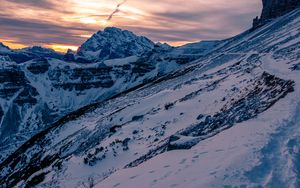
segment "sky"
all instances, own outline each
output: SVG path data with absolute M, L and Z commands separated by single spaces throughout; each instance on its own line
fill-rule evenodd
M 260 0 L 156 0 L 158 1 L 150 0 L 1 0 L 0 13 L 0 41 L 12 48 L 20 48 L 34 45 L 52 48 L 58 51 L 65 51 L 69 48 L 75 50 L 94 33 L 109 26 L 113 26 L 132 31 L 139 35 L 143 35 L 156 42 L 166 42 L 172 45 L 176 46 L 191 42 L 205 40 L 224 39 L 235 35 L 251 27 L 252 19 L 260 14 L 262 5 Z

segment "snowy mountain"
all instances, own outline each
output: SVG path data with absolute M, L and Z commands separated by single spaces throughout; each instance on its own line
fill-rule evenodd
M 220 42 L 207 50 L 200 50 L 196 53 L 187 54 L 195 45 L 172 49 L 159 47 L 139 58 L 135 56 L 123 59 L 107 61 L 90 65 L 66 64 L 49 59 L 45 62 L 29 62 L 17 68 L 16 65 L 6 65 L 6 72 L 20 70 L 16 79 L 29 81 L 19 82 L 24 89 L 12 94 L 16 104 L 22 99 L 19 108 L 33 104 L 35 98 L 50 99 L 49 108 L 59 106 L 59 114 L 66 114 L 31 138 L 1 162 L 0 184 L 4 187 L 99 187 L 103 188 L 118 187 L 256 187 L 299 187 L 299 141 L 300 69 L 299 50 L 300 8 L 288 14 L 282 16 L 255 30 L 247 31 L 235 37 Z M 96 98 L 103 100 L 67 114 L 61 111 L 63 105 L 68 106 L 73 103 Z M 12 81 L 2 77 L 3 86 L 13 86 Z M 48 67 L 44 73 L 40 73 L 41 67 Z M 23 117 L 36 118 L 34 114 Z M 55 110 L 45 116 L 55 114 Z M 24 110 L 15 110 L 12 114 Z M 95 89 L 99 84 L 101 89 Z M 24 91 L 28 93 L 18 95 Z M 53 96 L 58 96 L 52 101 Z M 70 98 L 79 99 L 75 101 Z
M 77 59 L 85 59 L 89 61 L 95 62 L 100 61 L 111 59 L 123 58 L 131 56 L 140 56 L 145 53 L 151 51 L 154 47 L 154 43 L 147 38 L 142 36 L 138 36 L 131 32 L 126 30 L 122 30 L 118 28 L 112 27 L 108 27 L 101 31 L 100 31 L 95 34 L 83 44 L 82 44 L 74 58 Z
M 54 50 L 46 48 L 36 46 L 27 48 L 13 50 L 8 48 L 9 47 L 5 46 L 1 43 L 0 44 L 0 56 L 4 57 L 8 57 L 11 61 L 18 63 L 24 63 L 24 62 L 39 58 L 50 58 L 63 59 L 64 57 L 64 55 L 54 51 Z
M 198 58 L 200 54 L 185 54 L 180 52 L 181 47 L 173 48 L 165 44 L 156 44 L 151 51 L 146 52 L 140 57 L 136 56 L 132 56 L 120 59 L 107 60 L 103 62 L 84 64 L 79 64 L 75 62 L 66 62 L 56 58 L 56 53 L 52 50 L 39 47 L 32 47 L 8 52 L 9 56 L 2 56 L 0 59 L 1 64 L 0 77 L 0 161 L 13 152 L 20 146 L 34 135 L 47 128 L 52 124 L 69 113 L 93 104 L 101 102 L 127 91 L 142 85 L 160 77 L 177 69 L 184 65 L 189 63 Z M 25 63 L 14 62 L 14 57 L 23 57 L 22 54 L 34 54 Z M 211 45 L 206 47 L 211 49 Z M 50 58 L 53 54 L 54 58 Z
M 10 47 L 5 46 L 4 44 L 0 42 L 0 53 L 4 53 L 12 51 L 8 48 Z
M 63 58 L 63 54 L 61 54 L 53 50 L 48 48 L 44 48 L 39 46 L 32 46 L 34 47 L 22 48 L 24 49 L 15 50 L 15 52 L 20 53 L 30 54 L 36 58 L 52 58 L 61 59 Z
M 165 58 L 165 55 L 171 48 L 162 48 L 158 46 L 151 52 L 141 57 L 133 56 L 121 59 L 108 60 L 103 62 L 88 64 L 69 63 L 53 58 L 37 58 L 21 64 L 17 64 L 8 60 L 3 58 L 0 71 L 0 119 L 2 120 L 0 126 L 0 149 L 1 147 L 0 161 L 12 152 L 32 136 L 45 129 L 65 115 L 73 111 L 94 103 L 101 102 L 106 100 L 132 88 L 142 85 L 156 78 L 179 68 L 183 63 L 181 58 Z M 192 59 L 183 62 L 188 64 Z

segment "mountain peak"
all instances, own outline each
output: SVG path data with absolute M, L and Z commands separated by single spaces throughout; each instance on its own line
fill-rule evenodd
M 123 58 L 135 55 L 138 56 L 153 49 L 155 44 L 147 38 L 143 36 L 138 36 L 132 32 L 118 28 L 114 27 L 108 27 L 103 30 L 96 33 L 89 39 L 84 43 L 81 46 L 78 50 L 77 56 L 84 58 L 90 61 L 101 61 L 109 59 Z
M 127 31 L 125 30 L 120 29 L 122 28 L 113 27 L 106 27 L 104 30 L 104 32 L 118 32 Z
M 1 42 L 0 43 L 0 48 L 11 49 L 9 47 L 5 45 Z
M 256 17 L 253 21 L 253 28 L 256 28 L 262 25 L 270 20 L 281 16 L 297 8 L 300 4 L 300 0 L 262 0 L 263 8 L 260 18 L 258 17 Z
M 3 53 L 7 53 L 11 52 L 11 50 L 8 46 L 4 45 L 1 41 L 0 43 L 0 53 L 2 54 Z
M 41 47 L 42 46 L 31 46 L 33 47 L 29 47 L 21 49 L 18 51 L 25 52 L 40 53 L 56 53 L 53 49 Z

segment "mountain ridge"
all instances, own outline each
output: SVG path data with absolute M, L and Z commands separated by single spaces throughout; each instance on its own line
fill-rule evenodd
M 76 54 L 80 57 L 82 57 L 90 61 L 101 61 L 109 59 L 123 58 L 135 55 L 135 56 L 139 56 L 143 54 L 152 50 L 155 44 L 147 38 L 143 36 L 138 36 L 131 32 L 127 30 L 123 30 L 119 28 L 113 27 L 108 27 L 103 30 L 101 30 L 96 33 L 90 38 L 80 46 Z
M 299 92 L 299 74 L 293 67 L 299 64 L 298 49 L 300 9 L 298 9 L 269 23 L 254 31 L 249 31 L 218 44 L 210 51 L 206 52 L 201 56 L 194 54 L 190 58 L 195 58 L 177 69 L 160 77 L 138 89 L 104 102 L 91 111 L 70 121 L 64 122 L 59 126 L 45 132 L 42 137 L 26 143 L 22 153 L 15 153 L 7 158 L 6 162 L 0 165 L 3 170 L 0 176 L 0 181 L 5 186 L 19 185 L 24 186 L 42 186 L 46 187 L 57 186 L 73 187 L 82 186 L 114 187 L 140 183 L 147 187 L 155 186 L 168 187 L 177 186 L 182 187 L 186 184 L 196 187 L 200 185 L 214 185 L 214 178 L 219 178 L 218 185 L 227 186 L 221 183 L 224 177 L 233 178 L 237 186 L 256 184 L 270 181 L 268 185 L 276 183 L 277 176 L 271 179 L 268 173 L 261 177 L 249 176 L 236 173 L 235 169 L 217 170 L 233 163 L 235 158 L 229 158 L 226 164 L 215 162 L 210 171 L 201 178 L 197 178 L 197 173 L 187 173 L 196 180 L 189 182 L 185 182 L 178 177 L 177 185 L 171 183 L 173 175 L 192 168 L 195 162 L 202 157 L 213 160 L 226 161 L 224 156 L 231 155 L 248 149 L 253 153 L 260 153 L 259 148 L 241 143 L 239 150 L 235 150 L 235 145 L 226 146 L 219 148 L 213 145 L 206 156 L 206 148 L 201 149 L 202 143 L 208 143 L 215 138 L 220 138 L 225 129 L 234 130 L 240 129 L 238 125 L 242 124 L 249 128 L 250 122 L 255 123 L 271 111 L 279 111 L 275 107 L 292 104 Z M 154 170 L 148 167 L 143 171 L 146 164 L 158 163 L 162 156 L 169 156 L 175 153 L 181 154 L 178 163 L 172 163 L 173 159 L 177 159 L 177 155 L 164 162 L 171 164 L 158 167 Z M 158 62 L 169 60 L 173 62 L 178 58 L 182 58 L 182 54 L 176 54 L 175 59 L 171 51 L 167 50 L 162 53 L 153 54 Z M 247 136 L 243 139 L 257 138 L 258 133 L 254 135 L 243 132 Z M 284 140 L 295 148 L 298 140 Z M 148 181 L 143 181 L 143 177 L 138 174 L 150 173 Z M 263 164 L 275 158 L 271 155 L 268 159 L 261 158 Z M 286 169 L 268 169 L 272 174 Z M 153 57 L 143 57 L 139 63 L 144 62 L 147 58 L 151 63 Z M 261 135 L 266 136 L 271 126 L 265 129 Z M 203 174 L 206 170 L 197 166 L 199 173 Z M 217 155 L 224 150 L 228 151 L 227 155 Z M 254 165 L 249 171 L 255 174 L 256 170 Z M 246 164 L 255 164 L 260 162 L 260 158 L 255 158 L 256 162 Z M 293 159 L 289 165 L 297 165 Z M 191 162 L 184 160 L 183 153 Z M 269 122 L 262 122 L 257 125 L 273 123 Z M 224 139 L 235 137 L 229 134 Z M 137 166 L 136 171 L 128 168 Z M 291 153 L 293 157 L 297 157 L 297 153 Z M 193 145 L 198 150 L 190 149 Z M 127 178 L 119 178 L 120 174 Z M 146 65 L 142 63 L 142 70 Z

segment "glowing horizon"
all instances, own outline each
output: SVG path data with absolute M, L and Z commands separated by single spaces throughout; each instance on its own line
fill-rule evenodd
M 230 3 L 225 0 L 213 0 L 209 1 L 201 0 L 191 0 L 187 3 L 183 0 L 164 0 L 154 3 L 149 0 L 129 0 L 125 1 L 119 0 L 89 0 L 82 2 L 74 0 L 67 0 L 63 1 L 55 0 L 4 0 L 1 3 L 2 12 L 0 14 L 0 41 L 11 48 L 19 48 L 31 46 L 41 46 L 51 48 L 57 51 L 65 52 L 69 47 L 73 50 L 78 48 L 92 34 L 109 26 L 113 26 L 132 31 L 138 35 L 142 35 L 147 37 L 155 42 L 164 42 L 176 46 L 196 41 L 222 39 L 230 37 L 250 28 L 252 20 L 261 10 L 261 0 L 250 1 L 232 0 Z

